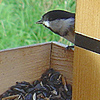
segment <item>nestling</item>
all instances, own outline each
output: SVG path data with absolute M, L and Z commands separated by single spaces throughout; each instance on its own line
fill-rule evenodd
M 60 10 L 52 10 L 54 11 L 50 11 L 46 13 L 42 16 L 42 19 L 35 23 L 40 24 L 42 24 L 49 29 L 55 33 L 63 37 L 69 41 L 73 43 L 74 43 L 75 39 L 74 24 L 75 26 L 75 13 L 71 13 L 66 11 Z

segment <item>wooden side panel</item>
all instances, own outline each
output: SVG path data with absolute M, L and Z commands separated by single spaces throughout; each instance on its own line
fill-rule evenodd
M 58 46 L 60 45 L 52 44 L 52 49 L 51 53 L 52 51 L 51 56 L 51 67 L 55 69 L 56 70 L 57 70 L 63 74 L 66 78 L 68 82 L 68 83 L 72 84 L 72 80 L 73 70 L 73 66 L 72 68 L 73 64 L 73 56 L 74 52 L 71 50 L 66 50 L 66 48 L 64 47 Z
M 100 74 L 100 54 L 95 53 L 84 49 L 79 47 L 75 47 L 74 55 L 74 59 L 73 76 L 73 100 L 100 100 L 100 78 L 99 80 Z M 77 0 L 76 15 L 76 19 L 75 28 L 76 32 L 85 36 L 90 36 L 88 37 L 94 38 L 98 40 L 100 40 L 100 0 Z
M 75 31 L 89 36 L 91 37 L 100 39 L 100 0 L 77 0 L 76 15 L 76 20 L 75 18 L 76 23 L 75 27 Z
M 100 54 L 97 54 L 87 50 L 77 47 L 75 47 L 75 51 L 73 52 L 75 52 L 74 63 L 74 67 L 73 71 L 74 69 L 73 76 L 73 100 L 100 100 Z
M 48 43 L 46 44 L 34 46 L 24 47 L 16 49 L 1 51 L 0 54 L 0 94 L 1 94 L 11 86 L 15 84 L 15 82 L 20 81 L 18 82 L 23 81 L 33 82 L 33 80 L 39 79 L 42 73 L 48 68 L 49 68 L 50 64 L 50 55 L 51 47 L 51 43 Z

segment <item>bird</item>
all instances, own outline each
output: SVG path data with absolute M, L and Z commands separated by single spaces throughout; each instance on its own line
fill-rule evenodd
M 61 36 L 69 41 L 74 44 L 75 42 L 75 13 L 73 13 L 63 10 L 52 10 L 47 12 L 46 12 L 39 21 L 36 22 L 36 24 L 41 24 L 49 29 L 53 32 Z

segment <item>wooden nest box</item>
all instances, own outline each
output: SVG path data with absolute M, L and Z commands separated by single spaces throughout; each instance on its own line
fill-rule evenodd
M 71 50 L 65 50 L 67 49 L 63 46 L 57 43 L 50 42 L 48 43 L 40 44 L 29 46 L 12 49 L 8 50 L 4 50 L 0 51 L 0 94 L 1 94 L 6 91 L 6 90 L 17 82 L 25 81 L 32 82 L 35 80 L 39 79 L 44 72 L 45 71 L 51 67 L 60 72 L 66 77 L 68 83 L 72 84 L 72 76 L 73 70 L 72 66 L 73 58 L 73 51 Z

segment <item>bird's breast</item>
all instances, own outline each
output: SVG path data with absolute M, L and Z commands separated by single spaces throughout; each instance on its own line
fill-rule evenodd
M 55 20 L 50 22 L 50 29 L 55 33 L 65 38 L 71 42 L 74 43 L 74 37 L 75 39 L 74 34 L 74 18 L 68 18 L 70 19 L 65 19 Z

